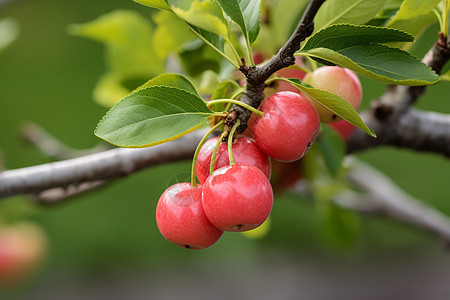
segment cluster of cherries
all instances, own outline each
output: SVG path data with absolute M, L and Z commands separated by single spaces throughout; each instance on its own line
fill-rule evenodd
M 292 162 L 302 158 L 314 142 L 320 130 L 320 121 L 330 122 L 340 119 L 329 111 L 321 107 L 300 92 L 282 91 L 269 96 L 258 109 L 264 113 L 262 117 L 253 113 L 248 123 L 250 137 L 243 134 L 234 138 L 231 132 L 229 138 L 231 147 L 221 142 L 224 134 L 217 138 L 210 139 L 204 143 L 199 152 L 194 167 L 200 184 L 183 182 L 172 185 L 163 193 L 158 202 L 156 210 L 156 221 L 161 234 L 169 241 L 176 245 L 190 249 L 204 249 L 215 243 L 222 235 L 224 231 L 239 232 L 251 230 L 261 225 L 270 214 L 273 204 L 273 191 L 270 183 L 271 167 L 270 158 L 284 162 Z M 360 105 L 361 97 L 361 86 L 357 76 L 351 71 L 338 67 L 322 67 L 305 77 L 310 80 L 309 84 L 340 95 L 356 108 Z M 333 89 L 333 84 L 323 87 L 319 78 L 338 83 L 337 88 Z M 352 97 L 348 98 L 349 93 Z

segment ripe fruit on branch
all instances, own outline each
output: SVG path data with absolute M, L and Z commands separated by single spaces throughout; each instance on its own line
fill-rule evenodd
M 276 72 L 277 75 L 287 78 L 294 78 L 302 80 L 302 82 L 305 77 L 306 73 L 303 71 L 297 68 L 294 67 L 297 66 L 302 66 L 303 64 L 300 57 L 296 57 L 296 60 L 295 65 L 287 68 L 284 68 Z M 278 81 L 278 86 L 277 90 L 280 91 L 289 91 L 298 93 L 301 91 L 294 86 L 284 81 Z
M 348 69 L 337 66 L 323 66 L 310 73 L 305 76 L 304 81 L 315 88 L 331 92 L 341 97 L 347 101 L 356 109 L 358 109 L 360 105 L 362 97 L 362 87 L 358 77 L 354 72 Z M 321 122 L 332 122 L 341 120 L 341 118 L 319 104 L 314 100 L 310 100 L 318 112 Z
M 257 227 L 263 223 L 269 215 L 273 205 L 273 194 L 271 186 L 266 176 L 257 168 L 253 166 L 243 165 L 230 165 L 221 168 L 213 172 L 208 178 L 203 186 L 202 199 L 203 207 L 206 215 L 211 223 L 222 230 L 229 231 L 245 231 L 253 229 Z
M 251 165 L 257 167 L 265 174 L 267 178 L 270 178 L 271 172 L 271 167 L 270 160 L 266 154 L 258 147 L 254 139 L 243 136 L 238 136 L 232 146 L 234 158 L 237 164 Z M 199 182 L 203 184 L 210 174 L 210 166 L 213 149 L 219 138 L 214 138 L 207 141 L 200 150 L 196 166 L 196 171 Z M 227 143 L 221 143 L 218 149 L 216 156 L 214 170 L 216 170 L 222 167 L 230 164 Z
M 194 187 L 189 183 L 179 183 L 169 187 L 161 196 L 158 202 L 156 210 L 156 219 L 157 225 L 161 233 L 167 240 L 176 245 L 185 248 L 198 250 L 206 248 L 214 244 L 224 232 L 213 226 L 206 216 L 203 209 L 201 200 L 202 190 L 200 186 Z
M 254 124 L 250 124 L 256 142 L 264 153 L 277 160 L 287 162 L 291 162 L 300 159 L 309 149 L 317 137 L 320 127 L 320 123 L 318 115 L 314 107 L 303 95 L 291 92 L 286 91 L 276 93 L 264 101 L 258 110 L 264 111 L 264 116 L 256 118 Z
M 294 186 L 300 180 L 304 179 L 303 170 L 303 160 L 299 160 L 291 163 L 285 163 L 277 161 L 274 161 L 272 165 L 273 171 L 271 181 L 272 187 L 275 195 L 280 194 L 288 190 Z
M 13 226 L 0 228 L 0 285 L 9 285 L 18 283 L 27 277 L 43 259 L 46 247 L 46 239 L 44 233 L 34 224 L 26 222 L 23 222 Z

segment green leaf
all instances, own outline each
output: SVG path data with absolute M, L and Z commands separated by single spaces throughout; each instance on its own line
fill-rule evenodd
M 319 230 L 322 240 L 328 245 L 338 250 L 343 251 L 349 250 L 354 244 L 359 234 L 360 224 L 359 216 L 355 212 L 343 209 L 326 200 L 324 201 L 318 201 L 317 208 L 319 216 Z
M 228 80 L 220 83 L 214 91 L 211 97 L 211 100 L 222 99 L 229 99 L 236 90 L 240 88 L 239 84 L 235 83 L 237 82 L 232 80 Z M 224 110 L 227 104 L 225 103 L 220 103 L 210 106 L 211 110 L 220 112 Z
M 194 79 L 196 79 L 196 85 L 199 91 L 202 95 L 211 95 L 214 91 L 215 87 L 220 83 L 220 78 L 219 74 L 211 70 L 206 70 L 200 74 L 201 75 Z
M 201 36 L 208 42 L 210 46 L 218 52 L 224 52 L 224 39 L 218 35 L 190 24 L 186 23 L 193 30 Z
M 317 144 L 320 151 L 323 157 L 325 164 L 333 177 L 337 178 L 340 172 L 342 166 L 342 162 L 345 156 L 345 147 L 343 143 L 342 138 L 332 129 L 326 125 L 321 126 L 321 131 L 315 143 Z
M 438 5 L 441 0 L 404 0 L 399 9 L 392 19 L 388 22 L 387 26 L 391 26 L 395 22 L 401 20 L 407 20 L 411 18 L 426 14 L 430 12 Z
M 189 10 L 185 10 L 179 7 L 172 6 L 172 11 L 188 23 L 198 28 L 202 29 L 220 36 L 226 38 L 228 35 L 228 25 L 223 16 L 223 12 L 216 2 L 208 1 L 203 2 L 195 0 L 191 4 Z
M 393 23 L 390 27 L 396 29 L 408 32 L 412 35 L 417 39 L 425 32 L 428 27 L 437 21 L 436 16 L 432 13 L 426 14 L 403 20 L 399 20 Z M 413 43 L 397 43 L 388 45 L 391 46 L 401 48 L 406 51 L 414 45 Z
M 317 31 L 328 26 L 339 23 L 365 24 L 366 23 L 376 16 L 386 3 L 386 0 L 327 0 L 320 8 L 314 20 L 315 24 L 315 31 Z
M 405 42 L 413 40 L 412 36 L 405 32 L 389 28 L 376 27 L 372 26 L 359 26 L 347 24 L 341 24 L 328 27 L 314 34 L 296 55 L 305 55 L 315 58 L 324 60 L 345 67 L 370 78 L 389 83 L 407 85 L 426 85 L 436 83 L 439 79 L 437 74 L 415 57 L 408 53 L 399 49 L 386 46 L 378 43 L 399 42 Z
M 273 9 L 271 11 L 271 38 L 277 41 L 277 46 L 280 48 L 285 43 L 293 32 L 300 19 L 302 14 L 301 14 L 309 0 L 298 0 L 294 1 L 290 0 L 279 0 L 274 3 Z
M 171 10 L 167 1 L 165 0 L 132 0 L 143 5 L 150 7 L 166 10 L 170 11 Z
M 97 136 L 114 145 L 124 147 L 146 147 L 159 144 L 176 139 L 194 130 L 202 125 L 208 118 L 214 114 L 206 105 L 202 99 L 196 95 L 184 90 L 172 87 L 162 86 L 151 86 L 135 92 L 124 98 L 111 109 L 102 119 L 99 123 L 95 132 Z
M 221 66 L 220 67 L 221 57 L 216 50 L 208 45 L 197 39 L 186 44 L 183 48 L 179 53 L 179 58 L 183 69 L 185 73 L 191 77 L 196 77 L 200 75 L 204 72 L 208 70 L 213 71 L 217 73 L 220 72 Z
M 407 33 L 402 31 L 380 27 L 363 25 L 341 24 L 336 25 L 324 29 L 312 35 L 308 41 L 301 50 L 310 50 L 316 48 L 324 48 L 337 49 L 357 45 L 362 45 L 372 43 L 405 42 L 410 42 L 414 41 L 414 37 Z
M 94 20 L 83 24 L 71 25 L 69 28 L 69 32 L 74 35 L 89 38 L 105 44 L 106 48 L 106 55 L 107 71 L 104 78 L 100 79 L 96 88 L 96 94 L 104 96 L 94 99 L 98 102 L 110 105 L 121 99 L 108 96 L 109 91 L 98 91 L 103 87 L 114 86 L 118 88 L 125 82 L 136 79 L 140 79 L 136 85 L 128 87 L 124 86 L 123 88 L 128 89 L 127 94 L 133 89 L 155 75 L 162 73 L 165 69 L 164 62 L 155 52 L 155 47 L 153 43 L 153 26 L 149 21 L 136 12 L 127 10 L 117 10 L 101 16 Z
M 231 96 L 236 90 L 241 88 L 237 82 L 233 80 L 228 80 L 220 83 L 214 91 L 211 98 L 212 100 L 221 99 L 227 99 L 231 97 Z
M 125 87 L 120 83 L 121 81 L 116 74 L 112 73 L 105 73 L 98 80 L 93 92 L 93 97 L 96 103 L 109 108 L 115 105 L 119 101 L 130 93 L 130 90 Z
M 260 28 L 259 26 L 260 22 L 260 0 L 218 0 L 219 4 L 227 15 L 235 22 L 239 25 L 243 33 L 247 40 L 251 43 L 255 41 L 258 35 Z
M 260 30 L 260 12 L 261 0 L 239 0 L 240 6 L 243 11 L 244 20 L 246 21 L 249 40 L 252 44 L 256 39 Z
M 450 70 L 445 73 L 446 74 L 441 75 L 441 79 L 446 81 L 450 81 Z
M 171 73 L 164 73 L 148 81 L 134 90 L 133 92 L 152 86 L 156 86 L 159 85 L 164 86 L 175 87 L 179 89 L 187 91 L 199 97 L 198 93 L 192 83 L 185 77 L 179 74 Z
M 161 11 L 158 13 L 153 15 L 153 19 L 157 26 L 155 29 L 153 37 L 153 44 L 156 45 L 155 50 L 156 54 L 163 59 L 167 58 L 170 53 L 177 52 L 183 49 L 184 45 L 195 38 L 194 34 L 192 33 L 183 21 L 179 19 L 176 15 L 170 12 L 165 11 Z
M 376 135 L 372 130 L 367 127 L 359 115 L 353 107 L 345 100 L 339 96 L 330 92 L 313 88 L 309 86 L 304 85 L 300 80 L 296 79 L 288 79 L 290 83 L 302 91 L 311 98 L 321 105 L 347 121 L 358 127 L 364 131 L 372 137 L 376 137 Z

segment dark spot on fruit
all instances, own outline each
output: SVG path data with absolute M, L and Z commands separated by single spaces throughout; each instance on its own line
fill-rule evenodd
M 333 113 L 332 118 L 334 121 L 337 117 L 337 115 L 335 114 L 334 115 Z
M 185 245 L 185 248 L 188 249 L 192 246 L 189 245 Z
M 307 145 L 308 148 L 311 147 L 311 143 L 309 141 Z

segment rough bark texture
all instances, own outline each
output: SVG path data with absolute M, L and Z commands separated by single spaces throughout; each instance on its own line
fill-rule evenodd
M 383 145 L 389 145 L 417 150 L 418 151 L 431 152 L 441 154 L 450 158 L 450 116 L 438 113 L 418 111 L 411 107 L 420 97 L 426 90 L 426 86 L 411 86 L 389 85 L 384 95 L 378 99 L 372 102 L 370 109 L 360 114 L 368 127 L 373 129 L 377 135 L 377 140 L 371 137 L 358 130 L 355 133 L 347 142 L 347 149 L 348 153 L 359 151 L 372 147 Z M 426 54 L 422 61 L 429 66 L 438 74 L 450 58 L 450 49 L 446 40 L 441 33 L 439 39 Z
M 279 51 L 265 66 L 245 68 L 245 64 L 241 71 L 247 76 L 247 88 L 241 99 L 241 101 L 253 107 L 258 108 L 263 99 L 263 93 L 265 86 L 265 82 L 272 74 L 281 69 L 289 66 L 295 64 L 295 60 L 294 53 L 300 49 L 300 43 L 313 33 L 314 28 L 314 24 L 313 20 L 317 12 L 325 0 L 312 0 L 307 7 L 296 29 L 284 46 Z M 247 122 L 250 117 L 251 112 L 240 106 L 234 105 L 231 110 L 237 112 L 236 117 L 240 119 L 241 124 L 236 131 L 241 134 L 247 127 Z M 227 122 L 227 128 L 230 128 L 234 125 L 236 118 Z

